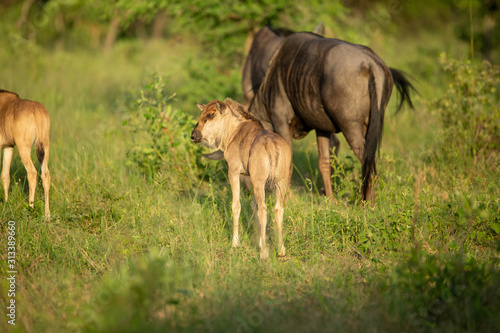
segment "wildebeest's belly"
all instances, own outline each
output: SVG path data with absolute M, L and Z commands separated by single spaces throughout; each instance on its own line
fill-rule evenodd
M 314 129 L 329 132 L 339 132 L 339 128 L 335 124 L 335 120 L 330 117 L 325 111 L 323 107 L 317 107 L 319 108 L 300 110 L 296 111 L 296 113 L 307 128 Z
M 321 97 L 318 89 L 314 89 L 312 84 L 307 87 L 289 97 L 295 114 L 299 117 L 304 126 L 310 130 L 313 129 L 329 132 L 339 132 L 339 129 L 336 125 L 335 115 L 327 113 L 321 101 Z

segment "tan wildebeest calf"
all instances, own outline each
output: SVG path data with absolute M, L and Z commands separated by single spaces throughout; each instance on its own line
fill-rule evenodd
M 232 190 L 233 236 L 232 246 L 239 246 L 238 225 L 241 208 L 240 203 L 240 174 L 249 176 L 253 186 L 254 196 L 252 207 L 256 216 L 258 231 L 258 244 L 261 259 L 267 259 L 269 254 L 266 241 L 267 208 L 265 202 L 265 189 L 275 185 L 277 196 L 275 210 L 275 215 L 278 231 L 278 242 L 279 256 L 285 256 L 285 250 L 282 237 L 283 205 L 284 197 L 290 183 L 291 171 L 291 148 L 278 134 L 265 130 L 258 120 L 252 116 L 244 106 L 227 98 L 225 102 L 213 101 L 206 105 L 196 104 L 203 112 L 191 135 L 191 140 L 196 143 L 202 142 L 207 147 L 221 150 L 228 165 L 228 176 Z
M 34 201 L 37 179 L 37 171 L 31 159 L 31 149 L 34 142 L 38 159 L 41 164 L 41 175 L 45 198 L 45 215 L 50 217 L 49 202 L 50 174 L 48 169 L 49 147 L 50 117 L 44 106 L 38 102 L 20 99 L 17 94 L 0 89 L 0 147 L 4 150 L 3 163 L 1 174 L 5 193 L 5 199 L 7 202 L 10 183 L 10 167 L 12 159 L 14 146 L 17 146 L 23 164 L 26 169 L 29 186 L 29 205 L 34 208 Z

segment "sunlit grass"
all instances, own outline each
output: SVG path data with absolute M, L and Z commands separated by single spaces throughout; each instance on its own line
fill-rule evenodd
M 471 331 L 490 330 L 498 313 L 498 301 L 476 292 L 476 287 L 491 291 L 498 287 L 498 217 L 499 213 L 498 165 L 477 165 L 471 169 L 446 164 L 432 153 L 438 140 L 436 121 L 429 111 L 426 101 L 436 97 L 425 82 L 420 85 L 422 96 L 416 98 L 417 110 L 393 114 L 392 103 L 388 110 L 380 158 L 375 208 L 358 206 L 360 166 L 342 136 L 339 160 L 348 177 L 337 180 L 339 195 L 337 205 L 325 200 L 319 173 L 314 132 L 294 144 L 294 171 L 291 194 L 285 208 L 284 235 L 287 257 L 277 258 L 274 218 L 269 219 L 270 260 L 259 262 L 255 244 L 251 195 L 243 194 L 240 235 L 243 244 L 237 249 L 231 248 L 231 198 L 223 162 L 205 163 L 204 178 L 180 194 L 167 183 L 153 183 L 126 163 L 132 135 L 141 136 L 121 125 L 139 92 L 155 71 L 172 77 L 169 88 L 183 92 L 174 104 L 190 115 L 195 102 L 205 102 L 219 96 L 202 96 L 218 87 L 192 88 L 209 82 L 195 81 L 186 70 L 184 52 L 195 52 L 193 45 L 120 43 L 111 55 L 79 51 L 69 52 L 41 50 L 36 62 L 27 56 L 14 58 L 2 73 L 0 88 L 16 91 L 23 97 L 43 102 L 52 118 L 50 168 L 52 176 L 51 201 L 52 218 L 48 221 L 43 217 L 42 190 L 38 185 L 35 208 L 28 208 L 25 170 L 16 155 L 12 168 L 11 195 L 0 211 L 1 221 L 15 220 L 18 228 L 19 294 L 19 331 L 100 331 L 104 332 L 143 331 L 339 331 L 364 332 L 373 329 L 394 332 L 439 328 Z M 447 299 L 441 313 L 420 314 L 419 306 L 431 312 L 436 301 L 436 290 L 428 287 L 445 280 L 445 286 L 459 274 L 470 287 Z M 485 310 L 491 324 L 482 327 L 480 311 Z M 230 92 L 236 79 L 232 78 L 219 94 Z M 471 311 L 469 318 L 456 315 L 465 308 Z M 2 277 L 2 298 L 6 284 Z M 8 327 L 3 318 L 0 327 Z

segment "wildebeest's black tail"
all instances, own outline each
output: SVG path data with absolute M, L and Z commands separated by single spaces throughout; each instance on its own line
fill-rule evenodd
M 403 106 L 404 102 L 407 102 L 409 106 L 413 109 L 413 104 L 411 100 L 410 93 L 411 90 L 417 91 L 402 71 L 393 68 L 389 68 L 393 77 L 394 84 L 399 93 L 399 97 L 397 111 L 401 110 L 402 106 Z
M 387 103 L 390 96 L 388 88 L 388 79 L 384 77 L 383 86 L 380 105 L 378 104 L 376 84 L 373 70 L 371 67 L 368 87 L 370 98 L 370 111 L 369 122 L 366 133 L 362 167 L 362 176 L 363 178 L 362 193 L 364 200 L 368 200 L 368 191 L 370 182 L 374 179 L 371 177 L 376 175 L 376 154 L 380 146 L 383 130 L 384 114 Z

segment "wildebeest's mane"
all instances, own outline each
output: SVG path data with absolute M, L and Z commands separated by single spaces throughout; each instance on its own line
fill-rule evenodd
M 258 95 L 267 110 L 272 110 L 275 104 L 274 97 L 279 96 L 280 82 L 280 75 L 277 68 L 282 66 L 285 62 L 294 61 L 293 72 L 300 71 L 299 66 L 313 66 L 319 68 L 321 68 L 329 51 L 327 50 L 338 44 L 334 43 L 330 45 L 325 43 L 321 44 L 322 50 L 318 53 L 321 57 L 315 62 L 309 62 L 303 61 L 295 56 L 298 50 L 303 47 L 306 42 L 315 39 L 323 39 L 324 37 L 308 32 L 300 32 L 302 33 L 297 33 L 291 38 L 298 39 L 298 43 L 293 43 L 293 45 L 283 44 L 276 51 L 269 64 L 269 67 L 259 89 Z M 320 76 L 313 76 L 312 74 L 311 78 Z M 289 75 L 294 73 L 285 73 Z M 300 91 L 299 87 L 296 88 Z
M 290 29 L 278 27 L 273 27 L 269 25 L 267 25 L 268 28 L 277 35 L 280 36 L 285 37 L 289 36 L 294 33 L 296 32 Z
M 18 97 L 19 97 L 18 94 L 7 90 L 1 89 L 0 88 L 0 93 L 8 93 L 16 95 Z
M 229 98 L 226 98 L 225 102 L 231 109 L 232 110 L 239 113 L 243 118 L 250 120 L 256 121 L 260 123 L 260 121 L 251 113 L 248 110 L 245 106 L 237 102 L 236 102 Z

